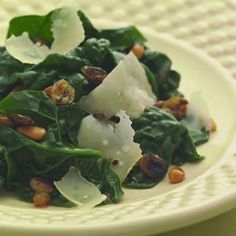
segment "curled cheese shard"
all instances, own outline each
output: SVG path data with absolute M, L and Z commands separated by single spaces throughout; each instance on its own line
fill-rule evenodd
M 189 104 L 188 106 L 186 119 L 183 120 L 183 124 L 187 124 L 185 125 L 191 130 L 201 130 L 204 126 L 207 130 L 211 130 L 211 118 L 209 110 L 209 108 L 200 91 L 197 91 L 192 94 L 189 100 Z
M 108 118 L 116 114 L 121 110 L 123 110 L 132 118 L 138 118 L 143 112 L 145 108 L 153 105 L 156 99 L 155 95 L 153 93 L 150 85 L 147 78 L 144 70 L 134 54 L 131 52 L 126 56 L 125 56 L 123 61 L 121 61 L 105 79 L 102 84 L 97 87 L 89 94 L 81 99 L 80 103 L 83 108 L 89 112 L 93 114 L 98 113 L 104 113 Z
M 45 59 L 49 55 L 55 53 L 63 54 L 68 52 L 77 47 L 84 39 L 84 30 L 82 24 L 79 17 L 74 9 L 68 7 L 64 7 L 55 11 L 51 16 L 52 24 L 52 29 L 54 40 L 50 48 L 45 45 L 41 45 L 40 43 L 34 43 L 29 37 L 28 33 L 24 32 L 19 36 L 12 36 L 6 40 L 5 45 L 7 50 L 9 54 L 23 63 L 37 64 Z
M 95 119 L 91 114 L 83 119 L 81 124 L 80 129 L 78 136 L 78 141 L 80 146 L 90 148 L 96 149 L 102 152 L 104 158 L 110 160 L 111 164 L 110 168 L 116 173 L 122 182 L 123 182 L 135 163 L 139 160 L 142 155 L 141 150 L 138 144 L 133 141 L 133 139 L 135 132 L 131 126 L 131 122 L 129 118 L 123 110 L 117 114 L 120 119 L 119 124 L 108 122 L 102 121 Z
M 81 175 L 79 170 L 75 167 L 71 167 L 67 173 L 65 175 L 60 181 L 55 181 L 54 184 L 59 192 L 67 199 L 75 204 L 79 206 L 86 207 L 93 207 L 99 204 L 105 200 L 107 195 L 103 195 L 95 185 L 87 180 Z

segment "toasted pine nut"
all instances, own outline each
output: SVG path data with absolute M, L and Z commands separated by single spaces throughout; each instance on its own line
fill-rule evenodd
M 49 86 L 47 87 L 43 90 L 48 96 L 51 96 L 52 87 L 54 86 Z
M 8 127 L 13 127 L 14 125 L 14 124 L 10 117 L 6 116 L 0 115 L 0 124 L 3 125 L 7 126 Z
M 51 199 L 49 193 L 43 192 L 36 192 L 34 196 L 33 197 L 33 202 L 35 206 L 36 207 L 40 208 L 47 207 L 49 204 Z
M 132 51 L 138 59 L 141 59 L 143 57 L 144 53 L 144 48 L 141 44 L 135 43 L 137 44 L 134 44 L 131 50 L 132 50 Z
M 47 182 L 43 179 L 38 177 L 35 177 L 30 180 L 30 184 L 29 184 L 31 188 L 37 192 L 41 192 L 50 193 L 53 191 L 53 187 Z
M 178 183 L 182 182 L 185 178 L 185 172 L 179 167 L 173 167 L 175 168 L 171 168 L 169 171 L 169 181 L 172 183 Z
M 210 121 L 211 126 L 210 129 L 211 132 L 215 132 L 217 130 L 217 126 L 215 121 L 211 118 Z
M 17 126 L 17 131 L 19 132 L 30 139 L 31 139 L 35 141 L 40 141 L 45 137 L 46 133 L 46 129 L 42 128 L 43 127 L 33 126 L 19 126 L 18 128 Z

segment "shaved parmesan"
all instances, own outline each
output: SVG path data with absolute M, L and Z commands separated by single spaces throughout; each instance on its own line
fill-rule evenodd
M 123 110 L 117 114 L 121 121 L 117 124 L 112 122 L 108 122 L 100 121 L 96 119 L 91 115 L 84 118 L 81 123 L 80 130 L 78 136 L 78 141 L 81 147 L 93 148 L 98 150 L 102 152 L 104 158 L 110 160 L 111 164 L 110 168 L 116 173 L 122 182 L 123 182 L 135 163 L 139 160 L 142 155 L 141 150 L 138 143 L 134 143 L 133 138 L 135 133 L 131 126 L 131 122 L 129 118 Z
M 88 207 L 93 207 L 99 204 L 105 200 L 106 199 L 106 195 L 101 194 L 98 188 L 92 183 L 88 181 L 82 176 L 81 176 L 80 172 L 77 168 L 73 167 L 71 167 L 64 177 L 59 181 L 55 181 L 54 183 L 57 189 L 65 198 L 79 206 Z
M 66 53 L 75 48 L 84 40 L 84 30 L 82 24 L 79 17 L 74 9 L 68 7 L 64 7 L 54 12 L 51 17 L 52 23 L 52 29 L 54 40 L 50 49 L 46 45 L 42 45 L 39 43 L 34 43 L 29 37 L 28 32 L 23 32 L 21 36 L 16 36 L 12 35 L 11 37 L 7 39 L 5 45 L 8 52 L 15 58 L 24 63 L 36 64 L 42 61 L 50 54 L 57 53 L 62 54 Z
M 116 114 L 121 110 L 125 110 L 128 115 L 132 118 L 136 118 L 140 116 L 143 112 L 145 108 L 153 105 L 156 98 L 152 91 L 151 87 L 149 83 L 144 70 L 134 54 L 131 51 L 114 69 L 105 79 L 101 85 L 100 85 L 89 94 L 81 99 L 80 103 L 83 108 L 89 112 L 94 114 L 97 113 L 104 113 L 108 118 Z
M 202 96 L 202 92 L 198 91 L 192 94 L 189 100 L 189 104 L 188 106 L 186 120 L 185 118 L 182 122 L 185 124 L 188 124 L 188 128 L 191 130 L 201 130 L 202 127 L 204 127 L 208 130 L 212 129 L 211 128 L 211 121 L 209 109 L 207 105 L 207 104 Z

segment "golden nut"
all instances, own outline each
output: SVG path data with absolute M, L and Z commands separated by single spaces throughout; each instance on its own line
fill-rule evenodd
M 135 56 L 139 59 L 141 59 L 143 57 L 144 53 L 145 50 L 143 45 L 137 43 L 133 45 L 132 49 L 131 49 Z
M 17 127 L 16 131 L 17 130 L 20 133 L 27 137 L 27 138 L 31 139 L 35 141 L 40 141 L 45 137 L 46 133 L 46 129 L 42 128 L 43 127 L 34 126 L 30 125 L 32 126 L 21 126 Z
M 73 102 L 75 98 L 75 90 L 66 80 L 62 79 L 62 80 L 57 81 L 52 87 L 51 91 L 50 96 L 53 102 L 58 105 L 65 105 L 69 104 Z
M 210 130 L 211 132 L 215 132 L 217 130 L 217 126 L 215 121 L 211 118 L 210 121 L 211 125 Z
M 49 193 L 53 192 L 53 187 L 47 182 L 41 178 L 37 177 L 35 177 L 31 179 L 29 184 L 31 188 L 37 192 L 44 192 Z
M 185 172 L 179 167 L 173 167 L 175 168 L 171 168 L 169 171 L 168 178 L 169 176 L 169 181 L 172 183 L 178 183 L 182 182 L 185 178 Z
M 35 207 L 42 208 L 47 207 L 49 205 L 51 198 L 49 194 L 50 193 L 42 192 L 36 192 L 34 196 L 33 197 L 33 202 Z

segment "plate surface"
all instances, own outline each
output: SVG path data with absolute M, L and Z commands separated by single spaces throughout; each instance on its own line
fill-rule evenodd
M 46 233 L 55 235 L 147 235 L 166 231 L 203 220 L 223 212 L 235 206 L 236 192 L 236 175 L 235 171 L 236 165 L 235 147 L 236 143 L 236 86 L 230 75 L 217 63 L 209 57 L 185 43 L 165 34 L 159 34 L 149 28 L 140 27 L 148 39 L 150 47 L 168 54 L 172 60 L 174 68 L 182 74 L 181 92 L 182 90 L 188 99 L 192 93 L 200 91 L 208 106 L 211 116 L 217 121 L 218 131 L 212 135 L 210 142 L 200 147 L 199 152 L 207 157 L 199 164 L 184 166 L 187 176 L 186 182 L 176 185 L 170 185 L 167 180 L 150 190 L 126 190 L 124 199 L 120 204 L 103 206 L 88 210 L 54 208 L 52 207 L 42 210 L 33 208 L 28 204 L 20 202 L 12 196 L 0 196 L 0 225 L 1 235 L 11 235 L 15 232 L 18 236 L 39 235 Z M 46 8 L 52 8 L 51 4 L 34 10 L 37 6 L 31 1 L 17 1 L 25 4 L 21 12 L 32 13 L 37 11 L 46 12 Z M 117 19 L 105 20 L 99 19 L 95 23 L 101 27 L 115 27 L 119 24 L 113 21 Z M 0 0 L 0 6 L 4 8 L 7 4 Z M 8 8 L 4 12 L 11 12 Z M 55 4 L 59 1 L 51 1 Z

